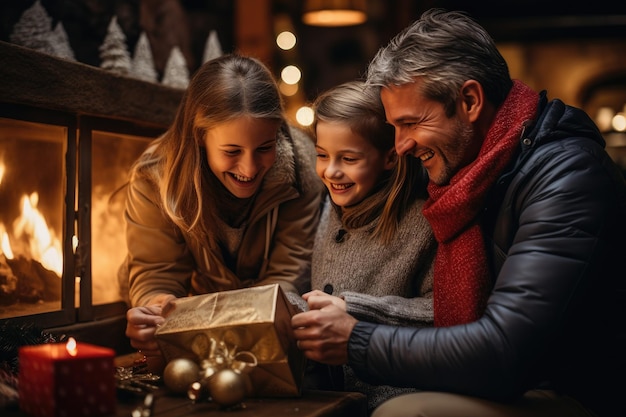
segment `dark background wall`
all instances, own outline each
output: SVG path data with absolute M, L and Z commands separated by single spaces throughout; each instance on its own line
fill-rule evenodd
M 237 15 L 253 14 L 244 21 L 260 26 L 260 30 L 274 27 L 274 22 L 264 22 L 282 14 L 290 19 L 299 39 L 297 51 L 288 56 L 274 48 L 275 52 L 267 63 L 277 70 L 288 60 L 297 61 L 305 73 L 303 81 L 306 97 L 311 98 L 320 91 L 338 83 L 361 75 L 376 50 L 428 8 L 435 7 L 464 10 L 470 13 L 484 25 L 498 42 L 512 42 L 533 43 L 569 39 L 626 39 L 626 2 L 616 2 L 612 0 L 595 0 L 581 4 L 563 0 L 477 0 L 471 2 L 464 0 L 367 0 L 369 21 L 361 26 L 339 28 L 321 28 L 303 25 L 301 18 L 304 1 L 298 0 L 39 0 L 53 20 L 62 22 L 78 61 L 96 66 L 100 63 L 98 47 L 102 44 L 111 18 L 115 15 L 127 39 L 129 51 L 133 51 L 141 31 L 146 31 L 152 47 L 156 69 L 161 76 L 172 46 L 179 46 L 192 73 L 201 63 L 203 49 L 210 31 L 216 29 L 223 51 L 238 50 L 238 34 L 251 28 L 238 27 Z M 31 6 L 35 0 L 1 0 L 0 5 L 0 40 L 8 41 L 13 26 L 25 9 Z M 257 14 L 262 2 L 269 9 L 267 14 Z

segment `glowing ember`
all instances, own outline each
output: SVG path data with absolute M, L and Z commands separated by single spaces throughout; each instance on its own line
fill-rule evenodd
M 72 337 L 71 336 L 66 345 L 66 348 L 68 352 L 71 356 L 76 356 L 78 352 L 77 348 L 77 344 L 76 340 Z

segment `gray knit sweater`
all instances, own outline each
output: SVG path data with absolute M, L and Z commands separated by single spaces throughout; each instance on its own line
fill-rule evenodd
M 433 261 L 436 250 L 436 244 L 429 224 L 421 212 L 424 200 L 415 201 L 401 220 L 396 236 L 392 242 L 385 244 L 371 237 L 376 221 L 358 229 L 348 231 L 343 228 L 338 214 L 327 198 L 319 225 L 313 251 L 311 284 L 313 289 L 323 290 L 345 298 L 348 312 L 360 320 L 393 325 L 422 326 L 432 326 L 434 317 L 432 303 Z M 392 397 L 413 390 L 379 386 L 371 386 L 358 379 L 347 365 L 344 369 L 344 390 L 364 392 L 368 397 L 368 407 L 370 412 L 383 401 Z

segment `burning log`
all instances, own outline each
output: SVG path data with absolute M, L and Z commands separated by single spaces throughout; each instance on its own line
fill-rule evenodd
M 17 302 L 35 303 L 43 301 L 58 301 L 61 297 L 61 280 L 54 272 L 47 269 L 39 262 L 32 259 L 28 259 L 22 256 L 18 256 L 14 259 L 7 259 L 4 254 L 0 254 L 0 305 L 8 305 Z

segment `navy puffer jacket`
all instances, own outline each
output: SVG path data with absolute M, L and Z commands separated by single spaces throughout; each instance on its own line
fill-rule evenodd
M 521 136 L 518 156 L 494 187 L 482 217 L 495 281 L 484 315 L 473 323 L 445 328 L 405 328 L 358 322 L 349 340 L 349 363 L 361 378 L 375 384 L 388 384 L 464 394 L 499 401 L 510 401 L 529 389 L 543 387 L 571 395 L 603 417 L 625 416 L 626 348 L 626 187 L 623 176 L 605 151 L 602 136 L 586 114 L 557 100 L 548 102 L 542 92 L 538 120 Z

